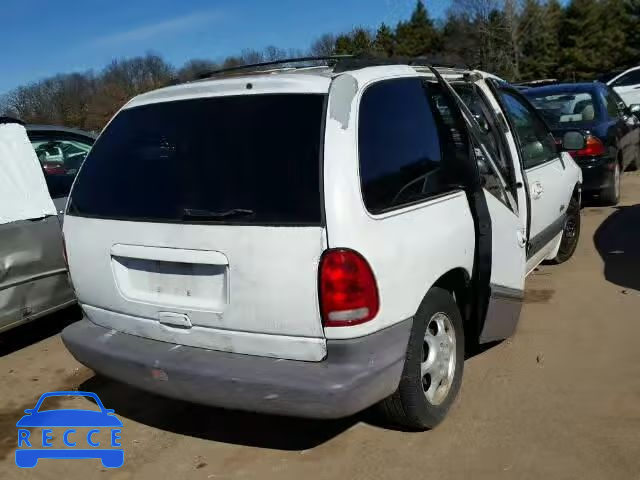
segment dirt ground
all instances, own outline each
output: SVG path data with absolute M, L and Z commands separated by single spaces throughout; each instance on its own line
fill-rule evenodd
M 525 305 L 516 336 L 467 360 L 461 393 L 447 420 L 433 432 L 409 433 L 384 429 L 367 413 L 340 421 L 319 422 L 216 410 L 156 397 L 95 376 L 65 352 L 58 333 L 77 313 L 65 312 L 0 335 L 0 478 L 82 479 L 86 478 L 137 479 L 165 478 L 220 479 L 436 478 L 440 480 L 464 478 L 485 479 L 640 479 L 640 174 L 632 173 L 624 175 L 622 203 L 616 208 L 588 206 L 583 210 L 581 240 L 575 256 L 564 266 L 543 266 L 528 279 Z M 98 460 L 41 460 L 35 469 L 19 469 L 13 464 L 18 432 L 15 424 L 26 408 L 32 408 L 43 391 L 76 389 L 96 392 L 124 423 L 122 432 L 125 461 L 123 468 L 107 471 Z

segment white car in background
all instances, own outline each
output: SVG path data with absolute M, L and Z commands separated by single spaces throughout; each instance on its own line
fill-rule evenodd
M 599 80 L 613 88 L 628 106 L 636 104 L 640 104 L 640 65 L 621 72 L 616 72 L 599 78 Z

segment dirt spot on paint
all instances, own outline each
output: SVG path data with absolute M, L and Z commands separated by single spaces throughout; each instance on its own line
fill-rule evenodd
M 524 303 L 547 303 L 554 295 L 555 291 L 548 289 L 536 289 L 532 290 L 525 290 Z

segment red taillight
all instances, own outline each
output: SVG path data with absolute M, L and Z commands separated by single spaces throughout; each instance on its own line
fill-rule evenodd
M 580 156 L 597 156 L 602 155 L 606 153 L 606 149 L 603 143 L 597 138 L 589 134 L 586 138 L 586 144 L 585 148 L 580 150 L 574 151 L 570 151 L 570 153 L 574 158 Z
M 51 175 L 64 174 L 65 170 L 64 166 L 55 164 L 44 164 L 43 168 L 46 174 L 53 174 Z
M 377 285 L 374 275 L 367 261 L 355 251 L 346 249 L 335 249 L 326 251 L 320 261 L 319 273 L 320 307 L 325 327 L 333 327 L 354 325 L 366 322 L 375 317 L 379 309 L 379 301 Z

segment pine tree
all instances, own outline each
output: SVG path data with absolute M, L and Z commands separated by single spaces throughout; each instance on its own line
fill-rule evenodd
M 373 47 L 373 41 L 369 32 L 369 31 L 363 28 L 356 28 L 351 33 L 353 49 L 353 54 L 357 54 L 370 53 Z
M 359 27 L 346 34 L 342 34 L 335 38 L 335 51 L 337 55 L 350 54 L 354 55 L 370 53 L 373 48 L 373 41 L 369 32 L 363 28 Z
M 561 28 L 565 13 L 564 9 L 559 0 L 549 0 L 546 5 L 545 20 L 548 35 L 545 39 L 545 47 L 549 60 L 549 66 L 552 70 L 548 73 L 555 77 L 560 60 L 561 36 Z
M 627 67 L 635 66 L 640 64 L 640 0 L 625 0 L 625 8 L 627 20 L 627 39 L 628 57 L 624 66 Z
M 550 0 L 546 5 L 542 5 L 538 0 L 525 0 L 519 26 L 522 40 L 522 48 L 521 77 L 528 80 L 555 77 L 559 58 L 559 30 L 562 17 L 562 7 L 557 0 Z
M 632 54 L 632 50 L 627 43 L 628 19 L 624 4 L 621 0 L 602 0 L 600 20 L 600 40 L 599 49 L 597 53 L 598 58 L 597 67 L 600 73 L 608 72 L 628 63 Z
M 504 11 L 495 9 L 490 12 L 483 28 L 487 31 L 482 40 L 483 58 L 483 63 L 482 68 L 489 72 L 494 73 L 505 79 L 512 79 L 516 73 L 514 67 L 514 62 L 512 44 L 510 36 L 510 27 Z
M 348 34 L 341 34 L 336 37 L 335 46 L 335 53 L 339 55 L 352 54 L 353 52 L 353 44 L 351 36 Z
M 566 9 L 561 26 L 560 44 L 561 50 L 559 72 L 562 77 L 569 80 L 587 80 L 593 78 L 600 70 L 600 48 L 602 24 L 602 9 L 597 0 L 571 0 Z
M 433 52 L 437 50 L 439 46 L 439 40 L 438 33 L 433 24 L 430 18 L 426 8 L 421 0 L 417 0 L 416 6 L 409 20 L 405 22 L 398 23 L 395 34 L 396 40 L 396 53 L 401 56 L 415 57 L 425 55 Z
M 373 46 L 376 53 L 381 54 L 388 57 L 392 57 L 395 52 L 395 40 L 393 32 L 390 27 L 383 22 L 378 29 L 376 35 Z
M 441 36 L 443 55 L 445 63 L 458 64 L 462 64 L 470 67 L 479 66 L 481 62 L 478 55 L 478 37 L 476 29 L 474 29 L 472 23 L 468 17 L 464 15 L 458 15 L 451 11 L 447 16 L 446 20 L 442 28 Z

